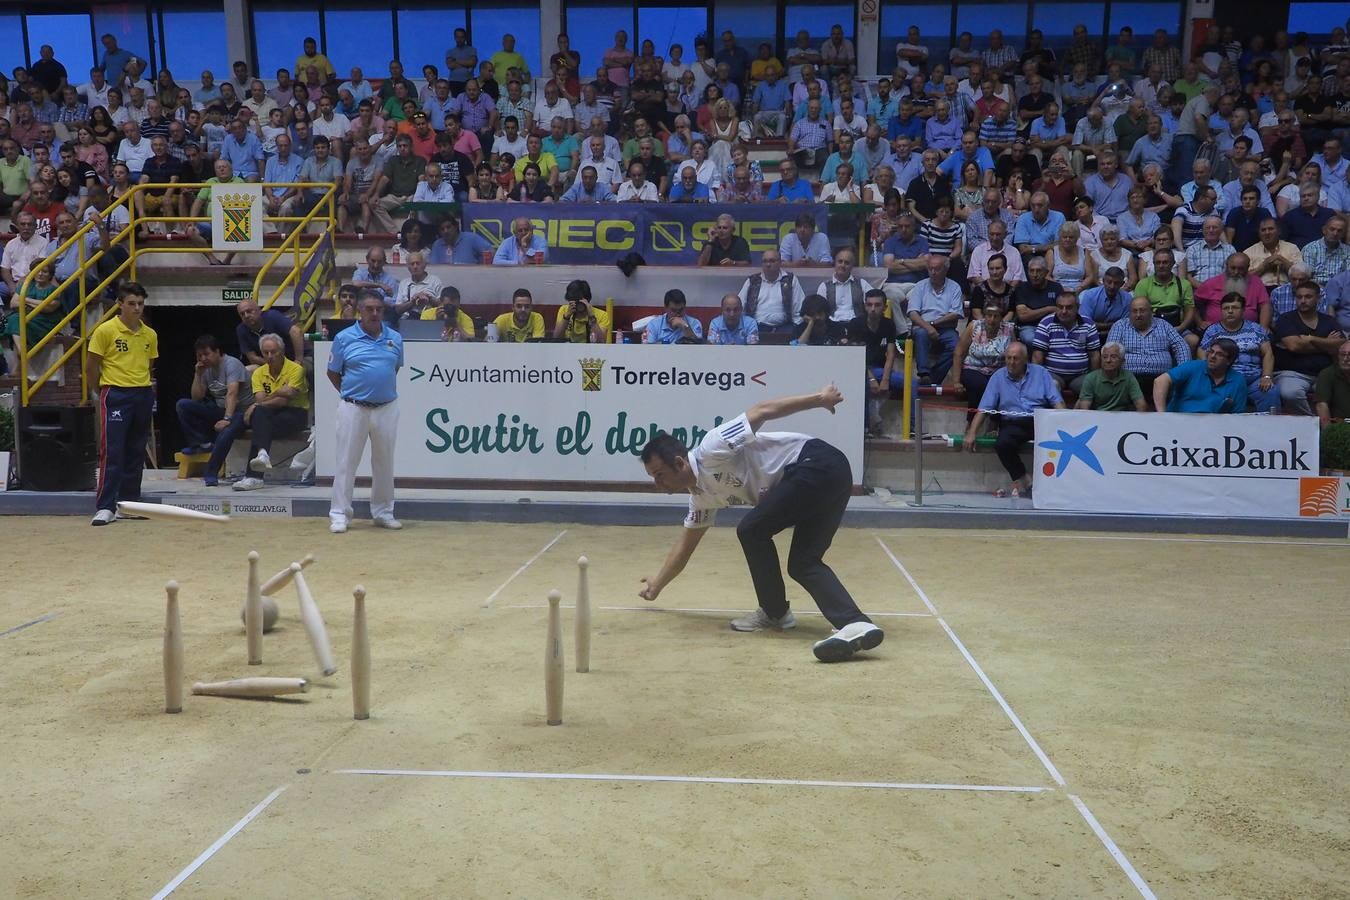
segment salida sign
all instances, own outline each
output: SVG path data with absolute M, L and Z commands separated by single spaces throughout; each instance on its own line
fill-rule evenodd
M 1301 480 L 1317 475 L 1318 435 L 1317 421 L 1298 417 L 1199 415 L 1156 413 L 1106 413 L 1072 410 L 1043 410 L 1036 413 L 1035 504 L 1038 508 L 1162 514 L 1200 514 L 1263 517 L 1299 517 Z

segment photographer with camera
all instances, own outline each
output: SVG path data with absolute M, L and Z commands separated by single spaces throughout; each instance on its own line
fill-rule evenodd
M 595 308 L 592 303 L 591 289 L 587 281 L 579 279 L 570 282 L 565 289 L 565 302 L 559 309 L 553 332 L 553 338 L 564 338 L 573 343 L 605 343 L 611 326 L 610 315 L 604 310 Z
M 472 341 L 476 339 L 475 328 L 472 318 L 461 308 L 461 294 L 455 286 L 443 286 L 435 305 L 424 308 L 420 315 L 421 320 L 442 321 L 445 325 L 443 340 L 454 342 Z

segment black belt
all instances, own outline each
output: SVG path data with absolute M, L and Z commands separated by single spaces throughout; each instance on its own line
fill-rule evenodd
M 364 408 L 380 408 L 394 401 L 375 402 L 359 400 L 353 398 L 343 397 L 342 400 Z

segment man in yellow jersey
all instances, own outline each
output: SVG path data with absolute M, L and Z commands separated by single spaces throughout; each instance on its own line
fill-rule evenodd
M 264 362 L 252 373 L 253 404 L 244 411 L 244 423 L 253 430 L 246 475 L 232 486 L 237 491 L 255 490 L 264 486 L 263 474 L 272 467 L 269 453 L 273 439 L 293 435 L 308 426 L 310 401 L 308 384 L 301 364 L 285 357 L 285 341 L 274 332 L 260 337 L 259 346 Z
M 494 319 L 493 326 L 497 329 L 499 341 L 520 343 L 530 339 L 540 339 L 544 338 L 545 326 L 543 315 L 532 310 L 532 293 L 524 288 L 517 288 L 512 297 L 512 312 L 502 314 Z
M 611 324 L 610 316 L 605 310 L 594 308 L 589 282 L 578 279 L 568 283 L 565 290 L 565 303 L 558 309 L 553 334 L 553 338 L 564 338 L 573 343 L 605 343 Z
M 154 399 L 151 383 L 151 365 L 158 355 L 157 334 L 142 321 L 147 297 L 145 288 L 134 282 L 124 282 L 118 289 L 119 315 L 101 325 L 93 332 L 88 349 L 88 384 L 97 386 L 98 406 L 101 424 L 96 502 L 97 510 L 90 524 L 96 526 L 108 525 L 117 518 L 116 505 L 119 500 L 136 501 L 140 499 L 144 459 L 151 428 Z

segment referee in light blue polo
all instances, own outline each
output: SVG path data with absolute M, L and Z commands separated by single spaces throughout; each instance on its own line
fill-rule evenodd
M 372 483 L 370 505 L 373 522 L 378 527 L 399 530 L 403 525 L 394 517 L 394 485 L 393 466 L 398 419 L 396 376 L 404 361 L 403 340 L 398 332 L 388 327 L 384 319 L 385 304 L 381 293 L 368 287 L 358 293 L 358 323 L 339 332 L 333 342 L 326 375 L 341 396 L 336 413 L 335 466 L 329 530 L 335 534 L 346 533 L 353 512 L 352 501 L 355 472 L 369 440 L 371 451 Z

